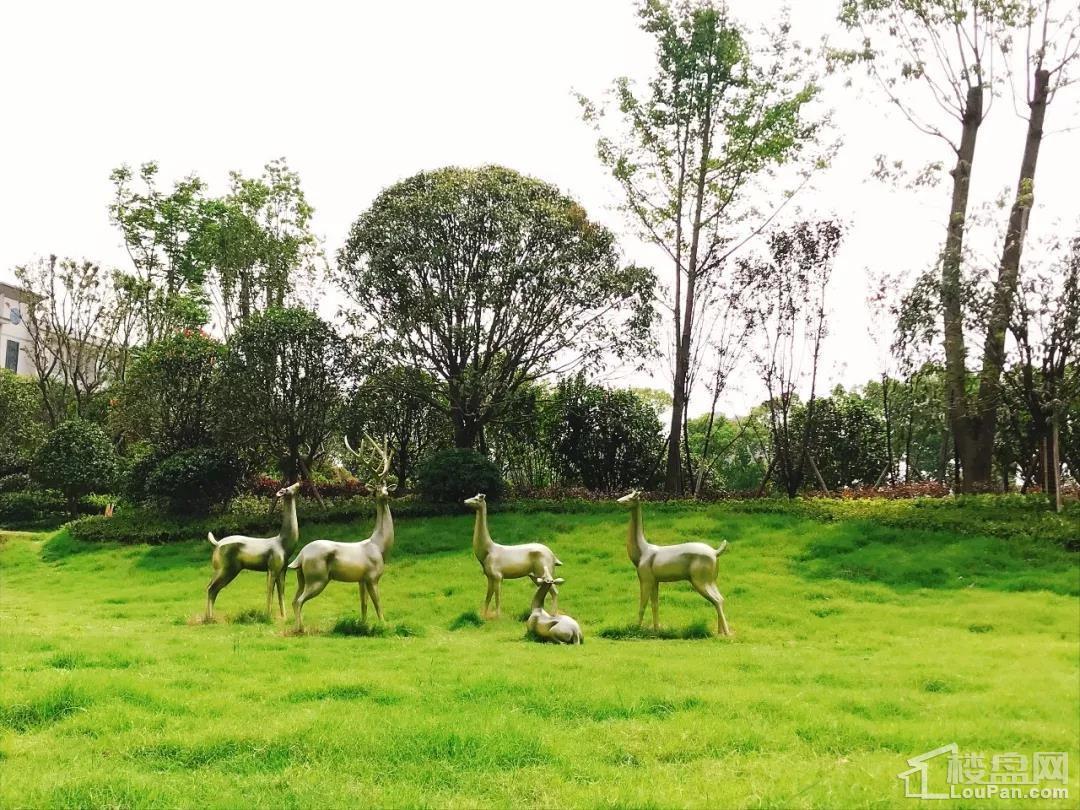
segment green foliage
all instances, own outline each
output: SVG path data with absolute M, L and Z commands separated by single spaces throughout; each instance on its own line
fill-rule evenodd
M 213 387 L 217 370 L 225 354 L 225 346 L 201 331 L 182 330 L 142 348 L 134 360 L 119 391 L 113 395 L 116 400 L 112 413 L 113 427 L 130 442 L 147 441 L 164 453 L 207 445 L 213 441 Z
M 240 458 L 228 449 L 216 447 L 202 447 L 182 450 L 168 456 L 154 464 L 147 477 L 144 491 L 147 496 L 161 500 L 173 513 L 207 513 L 212 505 L 226 502 L 236 493 L 245 473 L 245 468 Z
M 0 432 L 0 475 L 25 470 L 45 434 L 41 419 L 39 394 L 36 385 L 30 379 L 24 378 L 5 368 L 0 370 L 0 424 L 3 428 Z
M 433 454 L 420 467 L 418 481 L 420 494 L 427 500 L 438 503 L 458 503 L 478 493 L 484 493 L 489 500 L 496 500 L 502 495 L 503 483 L 499 469 L 488 459 L 476 451 L 463 448 L 452 448 Z
M 0 524 L 10 527 L 23 524 L 30 524 L 45 520 L 54 515 L 63 511 L 65 507 L 63 500 L 54 492 L 46 491 L 11 491 L 0 493 Z
M 32 471 L 33 478 L 43 486 L 60 490 L 67 498 L 72 515 L 76 516 L 78 497 L 92 492 L 109 492 L 114 485 L 118 469 L 116 453 L 108 438 L 99 426 L 82 420 L 71 420 L 63 423 L 49 434 L 35 456 Z
M 552 395 L 548 416 L 550 427 L 546 440 L 551 444 L 566 480 L 579 482 L 589 489 L 610 492 L 630 488 L 650 489 L 657 483 L 663 449 L 661 429 L 654 407 L 630 390 L 615 390 L 589 383 L 580 375 L 559 382 Z
M 359 438 L 366 434 L 388 442 L 391 459 L 391 473 L 397 481 L 399 494 L 411 486 L 415 479 L 417 463 L 431 453 L 451 445 L 452 430 L 444 408 L 438 404 L 438 386 L 433 377 L 415 368 L 397 366 L 374 371 L 351 393 L 344 417 L 344 430 L 353 440 L 353 447 L 358 447 Z M 351 455 L 346 454 L 346 461 L 352 463 Z
M 215 396 L 221 415 L 222 432 L 235 446 L 252 449 L 258 460 L 273 458 L 288 481 L 298 480 L 305 465 L 310 470 L 326 451 L 328 438 L 340 429 L 345 387 L 351 376 L 351 360 L 345 344 L 332 326 L 307 309 L 272 309 L 251 317 L 230 339 Z
M 459 447 L 473 447 L 486 424 L 498 418 L 515 391 L 569 356 L 591 363 L 613 355 L 639 358 L 651 341 L 653 273 L 640 268 L 620 267 L 613 234 L 590 219 L 580 205 L 553 186 L 502 167 L 490 166 L 477 169 L 447 168 L 418 174 L 384 190 L 354 224 L 338 257 L 339 281 L 359 308 L 358 317 L 378 311 L 378 339 L 393 361 L 415 366 L 436 377 Z

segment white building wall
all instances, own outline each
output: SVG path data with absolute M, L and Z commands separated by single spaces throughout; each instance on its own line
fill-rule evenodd
M 30 335 L 21 316 L 26 307 L 22 291 L 9 285 L 0 284 L 0 368 L 11 368 L 10 362 L 14 349 L 9 347 L 17 344 L 16 366 L 13 370 L 22 375 L 31 375 L 35 373 L 29 353 Z

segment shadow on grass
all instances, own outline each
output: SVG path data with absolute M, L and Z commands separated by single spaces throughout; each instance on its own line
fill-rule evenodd
M 698 621 L 681 628 L 664 628 L 656 629 L 634 625 L 615 626 L 605 627 L 600 630 L 598 635 L 602 638 L 613 640 L 690 640 L 711 638 L 713 634 L 708 625 L 703 621 Z
M 337 620 L 330 630 L 330 635 L 361 637 L 374 637 L 378 638 L 389 637 L 414 637 L 422 635 L 419 629 L 409 625 L 401 623 L 394 625 L 388 625 L 384 623 L 368 624 L 354 617 L 342 617 Z
M 1070 596 L 1080 595 L 1080 579 L 1077 575 L 1080 555 L 1053 543 L 1027 539 L 1005 539 L 973 535 L 959 536 L 940 531 L 908 530 L 861 521 L 851 521 L 824 526 L 792 562 L 793 571 L 806 579 L 834 579 L 885 584 L 896 589 L 952 589 L 976 587 L 1002 591 L 1047 591 Z

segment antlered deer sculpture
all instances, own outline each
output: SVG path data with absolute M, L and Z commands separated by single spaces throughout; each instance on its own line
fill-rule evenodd
M 390 499 L 387 484 L 390 462 L 387 448 L 378 446 L 369 436 L 364 438 L 372 450 L 372 459 L 378 458 L 382 468 L 377 468 L 372 483 L 376 508 L 376 523 L 372 535 L 362 542 L 338 542 L 318 539 L 307 545 L 289 566 L 297 574 L 297 590 L 293 602 L 297 631 L 303 631 L 302 611 L 304 603 L 320 594 L 331 581 L 358 582 L 362 622 L 367 620 L 367 600 L 369 595 L 380 622 L 384 619 L 379 592 L 379 583 L 394 542 L 394 525 L 389 505 Z M 353 449 L 346 438 L 345 443 L 349 451 L 367 463 L 367 458 Z

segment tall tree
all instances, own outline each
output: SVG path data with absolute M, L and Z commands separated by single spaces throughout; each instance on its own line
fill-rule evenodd
M 951 194 L 944 245 L 940 259 L 940 294 L 950 427 L 964 473 L 963 486 L 970 490 L 985 485 L 989 477 L 989 454 L 981 454 L 978 443 L 979 417 L 967 391 L 968 370 L 965 331 L 963 262 L 971 183 L 979 133 L 990 109 L 994 91 L 995 52 L 1006 31 L 1017 22 L 1017 4 L 1008 0 L 844 0 L 839 18 L 843 25 L 862 36 L 857 48 L 833 52 L 842 62 L 866 64 L 877 86 L 916 129 L 945 143 L 953 157 Z
M 1069 69 L 1080 53 L 1080 10 L 1075 1 L 1036 0 L 1024 3 L 1025 50 L 1024 55 L 1024 101 L 1028 110 L 1026 134 L 1021 155 L 1018 181 L 1005 233 L 986 329 L 977 397 L 967 406 L 971 449 L 965 476 L 978 486 L 989 483 L 1001 394 L 1001 378 L 1006 359 L 1006 334 L 1012 322 L 1021 270 L 1021 256 L 1035 199 L 1035 179 L 1048 105 L 1062 89 L 1072 82 Z
M 603 108 L 581 97 L 585 119 L 600 129 L 599 156 L 623 190 L 626 211 L 644 239 L 660 248 L 672 263 L 674 285 L 665 307 L 670 313 L 673 367 L 672 412 L 668 433 L 666 489 L 677 495 L 688 485 L 683 469 L 686 411 L 702 346 L 708 341 L 709 308 L 738 294 L 731 275 L 722 273 L 730 256 L 763 229 L 789 197 L 779 194 L 785 187 L 774 180 L 771 192 L 762 196 L 762 181 L 776 167 L 794 162 L 818 134 L 819 122 L 808 116 L 807 105 L 818 93 L 797 46 L 789 41 L 786 21 L 778 26 L 771 42 L 759 49 L 730 15 L 725 4 L 706 0 L 672 3 L 650 0 L 640 6 L 641 27 L 656 39 L 656 71 L 647 92 L 640 94 L 626 77 L 616 80 L 613 91 L 622 117 L 622 131 L 613 136 L 603 135 Z M 779 202 L 770 212 L 769 198 Z
M 139 304 L 142 337 L 145 342 L 152 342 L 178 328 L 197 327 L 206 322 L 207 314 L 204 284 L 207 270 L 207 260 L 201 236 L 207 220 L 205 186 L 199 178 L 193 175 L 176 182 L 169 193 L 158 188 L 158 164 L 148 161 L 135 172 L 126 164 L 111 172 L 114 194 L 110 209 L 110 216 L 122 235 L 133 269 L 128 285 Z
M 744 263 L 744 271 L 761 280 L 755 294 L 763 341 L 756 358 L 768 395 L 769 421 L 773 450 L 773 473 L 782 483 L 790 497 L 794 497 L 802 486 L 806 469 L 816 469 L 811 452 L 814 439 L 817 379 L 823 342 L 827 331 L 826 292 L 831 277 L 833 260 L 842 236 L 841 226 L 834 221 L 803 222 L 771 234 L 769 240 L 770 256 L 764 261 Z M 800 402 L 805 402 L 801 419 L 794 418 Z
M 322 256 L 318 240 L 311 229 L 312 206 L 308 203 L 297 173 L 289 168 L 283 157 L 267 163 L 260 177 L 248 178 L 237 172 L 231 173 L 231 191 L 224 197 L 207 202 L 207 220 L 199 239 L 209 265 L 213 290 L 223 310 L 222 325 L 227 334 L 255 313 L 290 302 L 302 286 L 313 279 Z
M 353 319 L 374 330 L 393 361 L 422 369 L 440 382 L 432 404 L 445 409 L 452 422 L 457 447 L 472 447 L 482 441 L 483 427 L 501 416 L 521 386 L 551 372 L 600 362 L 610 355 L 639 358 L 649 349 L 654 276 L 644 269 L 619 266 L 613 234 L 590 220 L 581 206 L 552 186 L 499 166 L 476 169 L 449 168 L 421 173 L 384 190 L 354 225 L 338 257 L 339 281 L 356 306 Z

